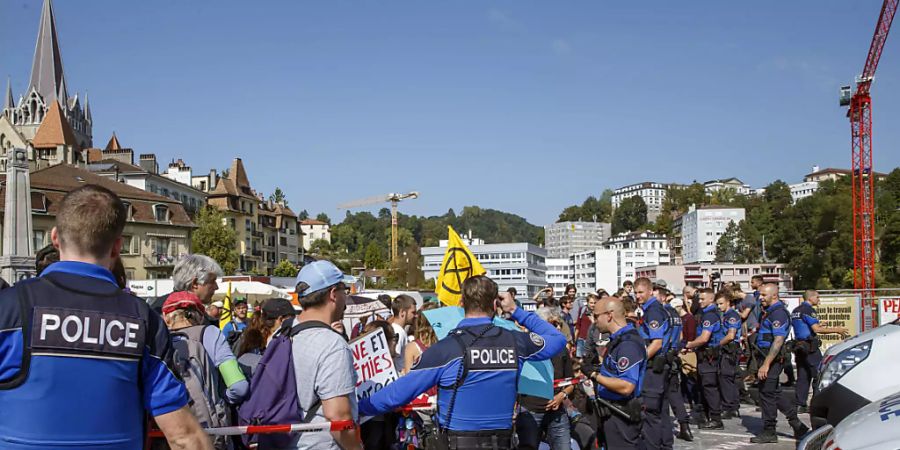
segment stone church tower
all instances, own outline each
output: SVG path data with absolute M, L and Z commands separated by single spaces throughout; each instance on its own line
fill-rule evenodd
M 44 0 L 39 26 L 29 86 L 24 94 L 15 100 L 8 80 L 0 121 L 0 153 L 11 147 L 24 147 L 19 141 L 24 140 L 31 144 L 45 119 L 50 115 L 56 121 L 60 112 L 70 134 L 67 138 L 70 152 L 77 153 L 87 148 L 93 147 L 92 136 L 92 119 L 87 97 L 82 98 L 76 93 L 70 97 L 67 88 L 51 0 Z M 16 132 L 5 135 L 10 125 Z M 34 154 L 29 154 L 29 160 L 35 160 Z

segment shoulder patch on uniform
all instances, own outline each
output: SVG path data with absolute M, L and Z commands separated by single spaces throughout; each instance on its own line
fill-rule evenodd
M 625 368 L 629 367 L 630 363 L 630 361 L 628 357 L 622 356 L 617 361 L 617 365 L 620 370 L 624 370 Z
M 738 319 L 734 317 L 732 317 L 729 319 L 729 323 L 734 324 L 738 322 Z
M 654 329 L 658 329 L 661 325 L 661 324 L 659 321 L 653 320 L 648 323 L 648 324 L 650 328 Z
M 702 326 L 704 327 L 708 327 L 712 325 L 711 321 L 707 320 L 703 322 Z
M 774 319 L 772 323 L 773 327 L 777 328 L 781 326 L 781 322 L 780 321 L 776 319 L 775 321 Z
M 529 336 L 529 337 L 532 343 L 540 347 L 544 346 L 544 340 L 541 336 L 536 333 L 530 331 Z

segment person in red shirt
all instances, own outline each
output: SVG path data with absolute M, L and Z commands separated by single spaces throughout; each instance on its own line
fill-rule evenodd
M 587 297 L 587 306 L 583 308 L 580 316 L 575 323 L 576 335 L 576 357 L 581 359 L 584 355 L 584 350 L 585 342 L 587 341 L 590 328 L 593 323 L 593 317 L 592 312 L 596 301 L 600 298 L 597 294 L 589 293 Z

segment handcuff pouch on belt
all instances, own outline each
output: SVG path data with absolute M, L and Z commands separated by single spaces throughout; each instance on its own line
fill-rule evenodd
M 718 360 L 720 355 L 720 349 L 717 347 L 708 347 L 708 346 L 699 350 L 699 356 L 706 359 L 710 363 L 714 362 Z
M 614 415 L 630 423 L 637 424 L 642 422 L 642 402 L 637 398 L 632 398 L 628 400 L 608 400 L 596 396 L 595 400 L 599 418 L 604 421 Z
M 652 371 L 655 373 L 660 374 L 664 372 L 666 364 L 666 355 L 660 352 L 656 352 L 658 353 L 654 356 L 650 362 Z
M 797 340 L 793 341 L 794 345 L 792 351 L 800 356 L 808 355 L 813 353 L 820 348 L 821 344 L 821 339 L 817 336 L 811 336 L 805 340 Z

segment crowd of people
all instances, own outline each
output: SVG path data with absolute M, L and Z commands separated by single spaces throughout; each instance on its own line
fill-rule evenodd
M 345 330 L 343 321 L 349 293 L 342 272 L 327 260 L 305 264 L 295 279 L 299 305 L 274 297 L 252 307 L 237 297 L 227 304 L 212 301 L 222 270 L 213 258 L 198 254 L 182 257 L 173 269 L 174 292 L 150 304 L 128 293 L 119 256 L 127 213 L 120 199 L 105 188 L 87 184 L 63 198 L 51 236 L 54 245 L 36 257 L 38 276 L 0 291 L 0 402 L 16 414 L 0 414 L 0 447 L 15 449 L 53 448 L 312 449 L 538 449 L 543 441 L 552 449 L 672 449 L 675 438 L 693 441 L 692 424 L 707 430 L 724 429 L 724 421 L 740 417 L 740 403 L 758 404 L 764 423 L 751 443 L 775 443 L 777 413 L 781 410 L 798 439 L 810 430 L 801 420 L 821 356 L 819 333 L 847 334 L 847 329 L 823 327 L 816 318 L 817 292 L 807 291 L 803 303 L 790 314 L 780 298 L 778 285 L 753 276 L 750 293 L 733 284 L 697 288 L 688 286 L 677 296 L 663 280 L 636 279 L 612 294 L 600 289 L 579 300 L 574 284 L 558 300 L 550 287 L 535 294 L 536 312 L 524 311 L 514 288 L 502 293 L 488 276 L 471 276 L 463 282 L 460 301 L 465 317 L 441 340 L 424 312 L 442 306 L 435 302 L 418 303 L 408 295 L 378 297 L 391 314 L 365 316 Z M 349 340 L 377 330 L 383 331 L 398 378 L 369 396 L 357 399 L 358 379 Z M 350 424 L 311 432 L 227 436 L 206 434 L 209 427 L 282 424 Z M 544 395 L 519 393 L 519 377 L 524 364 L 549 360 L 555 386 Z M 795 390 L 782 392 L 781 374 L 796 367 Z M 432 409 L 403 409 L 424 394 L 435 401 Z M 497 316 L 510 320 L 516 330 L 497 325 Z M 161 438 L 149 438 L 149 430 L 159 430 Z

